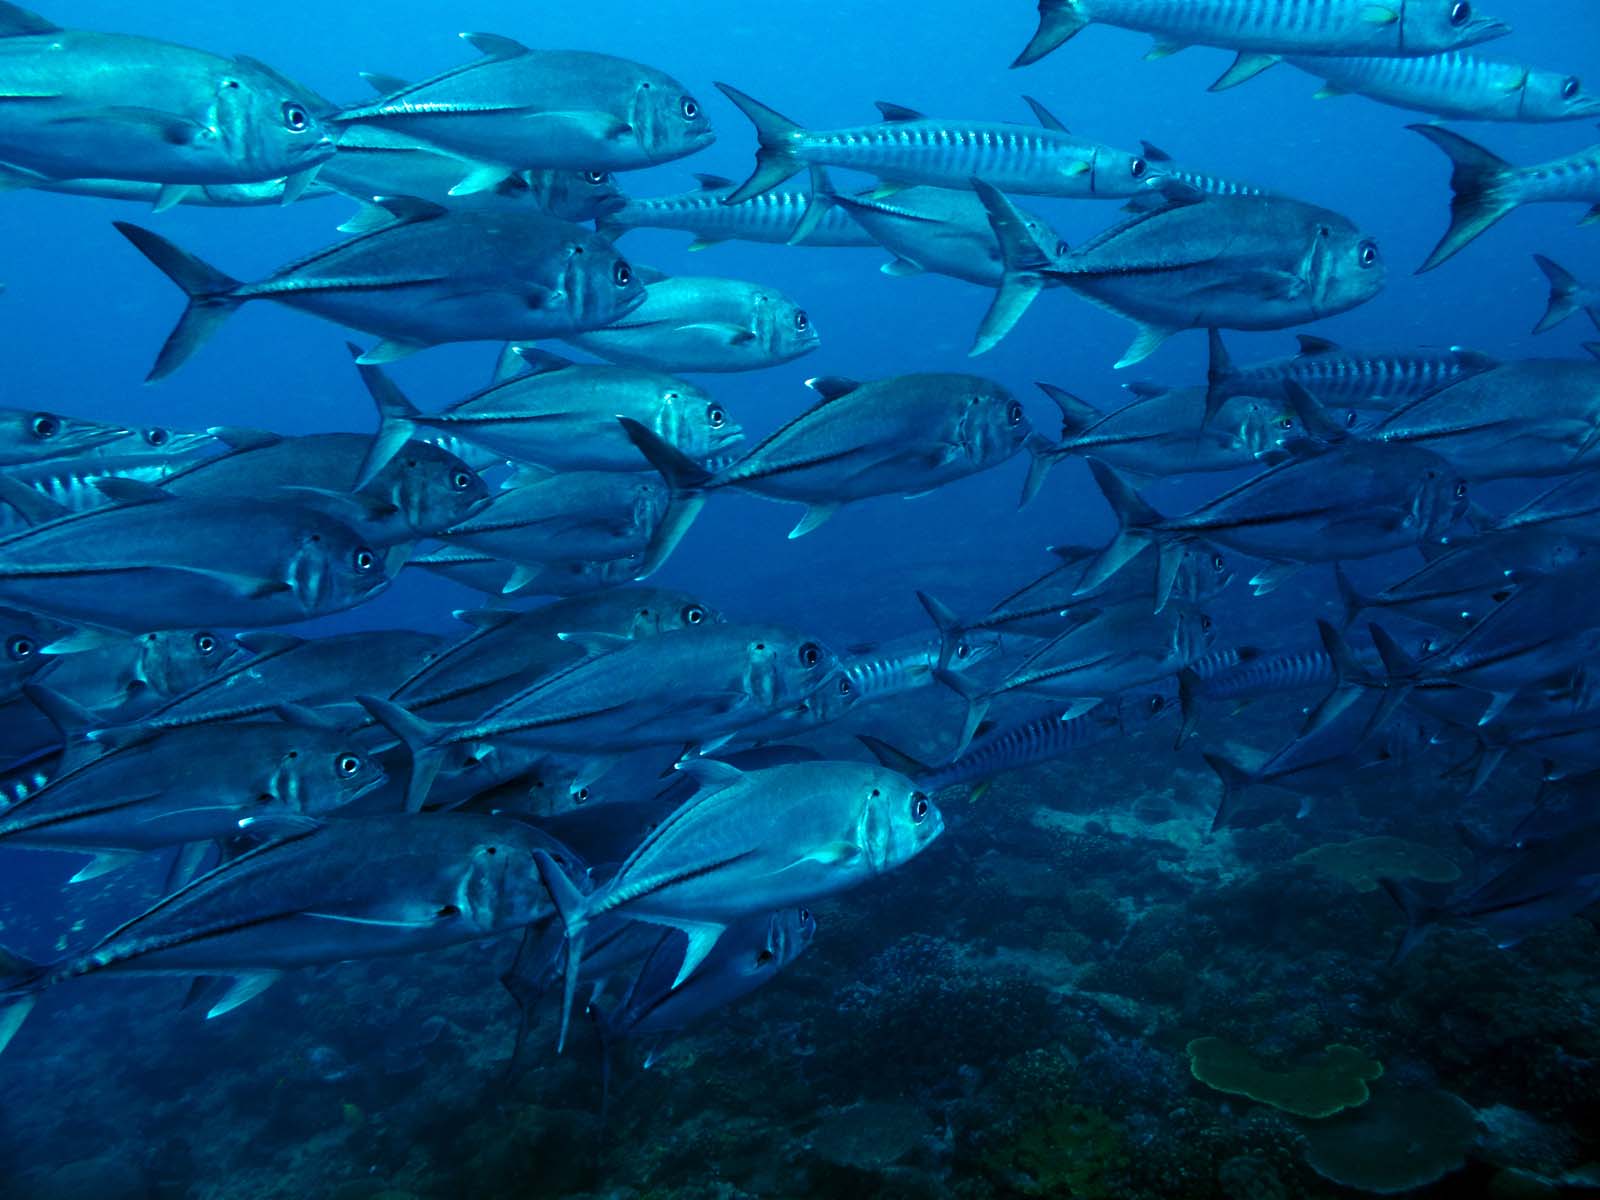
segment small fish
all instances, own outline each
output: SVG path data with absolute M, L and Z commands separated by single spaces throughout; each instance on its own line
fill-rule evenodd
M 1411 57 L 1346 57 L 1326 55 L 1287 58 L 1290 65 L 1326 81 L 1316 98 L 1321 99 L 1355 93 L 1392 105 L 1447 119 L 1534 123 L 1576 120 L 1600 115 L 1600 98 L 1586 92 L 1578 76 L 1536 69 L 1520 64 L 1485 60 L 1456 50 L 1440 54 Z
M 1485 148 L 1449 130 L 1433 125 L 1414 125 L 1410 127 L 1440 148 L 1452 162 L 1451 226 L 1419 270 L 1423 274 L 1443 264 L 1517 208 L 1528 204 L 1580 202 L 1591 206 L 1582 220 L 1587 223 L 1600 218 L 1600 144 L 1561 159 L 1530 166 L 1517 166 L 1503 160 Z
M 824 247 L 868 247 L 877 243 L 845 211 L 828 207 L 809 228 L 802 229 L 802 218 L 815 202 L 811 192 L 769 191 L 735 204 L 725 202 L 735 189 L 734 182 L 719 176 L 700 174 L 698 189 L 678 194 L 647 198 L 628 198 L 599 220 L 599 231 L 614 240 L 630 229 L 649 228 L 680 230 L 694 235 L 689 250 L 701 250 L 728 240 Z

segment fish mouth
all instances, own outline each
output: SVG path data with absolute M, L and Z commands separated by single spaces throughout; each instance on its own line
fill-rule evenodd
M 1573 119 L 1579 119 L 1600 115 L 1600 98 L 1580 100 L 1570 105 L 1567 110 L 1568 116 Z
M 1474 17 L 1462 32 L 1461 40 L 1457 42 L 1457 48 L 1471 46 L 1509 35 L 1512 31 L 1510 25 L 1493 17 Z

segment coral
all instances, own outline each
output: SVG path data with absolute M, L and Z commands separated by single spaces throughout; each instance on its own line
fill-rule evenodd
M 920 1108 L 906 1103 L 869 1102 L 833 1113 L 810 1136 L 811 1151 L 834 1165 L 864 1170 L 877 1171 L 895 1164 L 913 1151 L 932 1130 L 928 1120 Z
M 1470 1106 L 1449 1093 L 1428 1089 L 1390 1089 L 1381 1089 L 1369 1105 L 1306 1128 L 1306 1161 L 1317 1173 L 1338 1184 L 1380 1194 L 1402 1193 L 1429 1184 L 1462 1167 L 1478 1130 L 1477 1115 Z
M 1345 881 L 1359 892 L 1371 892 L 1377 890 L 1380 878 L 1411 879 L 1432 883 L 1450 883 L 1460 878 L 1460 869 L 1451 859 L 1427 846 L 1390 836 L 1376 836 L 1348 842 L 1323 845 L 1297 855 L 1294 861 Z
M 1286 1187 L 1269 1162 L 1255 1155 L 1243 1154 L 1224 1161 L 1218 1171 L 1218 1183 L 1228 1200 L 1287 1200 L 1288 1194 Z
M 1381 1076 L 1382 1066 L 1353 1047 L 1338 1044 L 1327 1046 L 1324 1061 L 1315 1066 L 1296 1068 L 1286 1072 L 1275 1072 L 1260 1065 L 1249 1051 L 1216 1037 L 1205 1037 L 1192 1040 L 1186 1048 L 1194 1078 L 1219 1091 L 1242 1095 L 1298 1116 L 1320 1118 L 1366 1103 L 1370 1096 L 1366 1083 Z
M 1109 1118 L 1101 1110 L 1077 1104 L 1055 1106 L 1021 1127 L 1014 1138 L 991 1148 L 985 1157 L 985 1167 L 1023 1195 L 1094 1200 L 1115 1196 L 1113 1177 L 1127 1164 L 1127 1144 Z

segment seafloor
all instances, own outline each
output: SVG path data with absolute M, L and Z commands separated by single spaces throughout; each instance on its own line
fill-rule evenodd
M 6 1057 L 0 1167 L 6 1200 L 197 1200 L 605 1197 L 1020 1197 L 1279 1200 L 1407 1190 L 1426 1197 L 1522 1197 L 1586 1191 L 1600 1153 L 1600 936 L 1591 920 L 1570 919 L 1507 951 L 1473 928 L 1440 929 L 1398 966 L 1389 962 L 1400 928 L 1395 908 L 1347 851 L 1297 861 L 1306 851 L 1380 832 L 1433 848 L 1471 869 L 1452 828 L 1459 819 L 1496 824 L 1534 795 L 1535 779 L 1511 770 L 1465 808 L 1430 759 L 1393 773 L 1363 772 L 1301 819 L 1293 799 L 1263 791 L 1240 829 L 1208 834 L 1217 785 L 1193 751 L 1173 752 L 1173 726 L 1157 726 L 1044 768 L 1003 776 L 975 802 L 947 793 L 948 835 L 902 873 L 817 908 L 817 942 L 775 985 L 668 1046 L 647 1070 L 642 1046 L 619 1046 L 604 1122 L 599 1048 L 585 1027 L 558 1058 L 552 1012 L 533 1031 L 525 1070 L 507 1079 L 516 1012 L 496 981 L 511 947 L 483 946 L 411 961 L 351 965 L 282 984 L 226 1020 L 181 1011 L 178 981 L 96 980 L 56 992 Z M 1270 749 L 1294 731 L 1289 709 L 1265 705 L 1210 716 L 1209 744 Z M 1283 1107 L 1202 1084 L 1195 1073 L 1239 1076 Z M 88 893 L 68 896 L 59 934 L 76 942 Z M 1343 1105 L 1342 1114 L 1312 1120 L 1283 1111 Z M 1438 872 L 1438 858 L 1413 849 L 1418 873 Z

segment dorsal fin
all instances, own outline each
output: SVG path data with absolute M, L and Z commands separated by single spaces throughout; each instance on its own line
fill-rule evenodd
M 0 505 L 10 506 L 30 525 L 42 524 L 70 515 L 69 509 L 19 480 L 0 474 Z
M 414 221 L 431 220 L 447 214 L 450 210 L 443 206 L 418 197 L 398 195 L 394 196 L 378 196 L 373 198 L 373 204 L 386 211 L 397 220 L 407 222 Z
M 806 381 L 806 385 L 823 398 L 825 402 L 836 400 L 856 390 L 861 386 L 859 382 L 845 377 L 816 377 Z
M 892 122 L 905 122 L 922 120 L 926 119 L 924 114 L 914 109 L 885 101 L 877 101 L 876 105 L 885 121 Z
M 396 76 L 375 72 L 360 72 L 361 78 L 381 96 L 384 96 L 407 89 L 410 85 L 408 81 Z
M 525 374 L 538 375 L 566 369 L 574 365 L 573 361 L 551 352 L 531 346 L 514 346 L 513 353 L 522 360 L 526 368 Z
M 114 502 L 121 505 L 143 504 L 157 502 L 168 502 L 175 499 L 174 494 L 150 483 L 126 477 L 112 477 L 94 481 L 94 487 Z
M 1296 336 L 1300 347 L 1299 353 L 1303 356 L 1311 356 L 1338 352 L 1342 349 L 1336 342 L 1313 335 L 1301 334 Z
M 1024 99 L 1043 128 L 1062 133 L 1070 132 L 1066 126 L 1037 99 L 1025 96 Z
M 502 35 L 477 32 L 463 32 L 459 36 L 488 58 L 499 60 L 515 58 L 530 53 L 529 48 L 516 40 Z
M 60 28 L 39 15 L 8 3 L 0 5 L 0 37 L 21 36 L 61 32 Z
M 1147 141 L 1141 141 L 1141 145 L 1145 159 L 1153 163 L 1168 163 L 1173 160 L 1168 153 Z
M 701 190 L 709 191 L 726 189 L 735 186 L 734 181 L 718 175 L 701 173 L 694 176 L 700 186 Z

